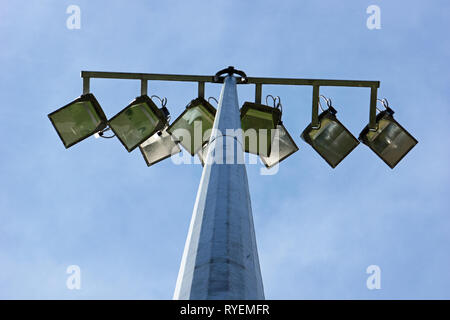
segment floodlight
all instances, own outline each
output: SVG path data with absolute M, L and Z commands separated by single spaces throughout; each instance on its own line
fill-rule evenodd
M 319 122 L 318 127 L 313 127 L 311 123 L 301 134 L 302 139 L 313 147 L 327 162 L 334 169 L 360 142 L 337 120 L 336 115 L 337 111 L 329 103 L 329 108 L 321 113 L 318 118 Z
M 126 149 L 130 152 L 158 131 L 164 128 L 166 121 L 166 116 L 164 111 L 158 108 L 152 100 L 146 95 L 142 95 L 134 100 L 124 109 L 112 118 L 109 121 L 109 125 Z
M 215 117 L 216 109 L 207 101 L 203 98 L 200 97 L 193 100 L 187 105 L 185 110 L 169 127 L 167 131 L 174 136 L 175 139 L 179 140 L 181 145 L 193 156 L 200 150 L 203 144 L 209 140 Z M 209 129 L 209 135 L 205 134 Z
M 401 159 L 419 142 L 397 122 L 393 117 L 394 111 L 388 107 L 387 100 L 381 100 L 386 108 L 386 110 L 381 111 L 376 118 L 376 130 L 372 131 L 367 125 L 360 134 L 359 140 L 368 146 L 392 169 L 396 166 Z
M 65 147 L 68 148 L 77 143 L 94 134 L 99 131 L 103 130 L 107 125 L 107 120 L 105 115 L 94 95 L 89 93 L 83 95 L 66 105 L 48 115 L 49 118 L 57 132 Z
M 139 147 L 144 158 L 148 166 L 150 166 L 169 157 L 174 154 L 181 152 L 181 150 L 177 142 L 178 141 L 174 141 L 173 137 L 169 134 L 166 129 L 159 131 L 141 144 Z
M 281 112 L 279 108 L 250 102 L 245 102 L 240 111 L 241 125 L 243 131 L 244 147 L 245 152 L 251 153 L 268 157 L 270 155 L 272 139 L 273 137 L 274 131 L 281 119 Z M 264 133 L 266 133 L 265 140 L 264 142 Z M 256 136 L 252 140 L 252 135 Z
M 299 149 L 295 142 L 290 135 L 284 126 L 281 121 L 277 126 L 273 141 L 272 142 L 270 155 L 267 157 L 260 155 L 262 161 L 268 169 L 272 167 L 283 160 L 288 157 Z

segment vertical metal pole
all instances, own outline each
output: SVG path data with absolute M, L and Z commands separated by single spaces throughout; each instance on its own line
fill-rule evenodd
M 83 95 L 86 94 L 88 94 L 90 91 L 90 78 L 88 77 L 83 77 Z
M 313 87 L 312 108 L 312 118 L 311 125 L 313 128 L 317 128 L 319 125 L 318 108 L 319 110 L 319 98 L 320 100 L 319 93 L 320 95 L 319 91 L 320 89 L 318 85 L 314 85 Z
M 148 93 L 148 81 L 144 79 L 141 79 L 141 95 L 147 95 Z
M 376 131 L 377 127 L 376 122 L 376 114 L 377 94 L 377 87 L 371 87 L 370 105 L 369 124 L 369 129 L 372 130 Z
M 257 104 L 261 104 L 262 92 L 262 84 L 258 83 L 255 86 L 255 103 Z
M 238 300 L 249 299 L 264 299 L 263 287 L 255 236 L 248 183 L 245 164 L 236 160 L 243 159 L 242 135 L 234 136 L 228 134 L 226 129 L 231 129 L 235 132 L 241 128 L 236 83 L 236 79 L 231 76 L 226 76 L 224 83 L 210 141 L 209 148 L 199 187 L 187 238 L 174 294 L 174 299 L 234 299 Z M 230 149 L 235 150 L 231 157 L 234 161 L 230 163 Z
M 205 92 L 205 82 L 198 82 L 198 97 L 204 98 Z

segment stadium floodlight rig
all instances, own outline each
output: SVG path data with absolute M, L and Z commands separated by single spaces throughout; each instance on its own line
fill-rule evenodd
M 271 78 L 249 77 L 242 71 L 229 67 L 209 76 L 108 72 L 82 71 L 83 93 L 80 97 L 48 115 L 64 146 L 68 148 L 94 134 L 107 138 L 117 137 L 129 153 L 139 147 L 148 167 L 181 151 L 180 145 L 193 156 L 197 154 L 204 165 L 175 290 L 174 299 L 265 299 L 259 263 L 246 170 L 243 160 L 244 151 L 259 155 L 266 167 L 270 168 L 297 151 L 297 146 L 281 121 L 282 113 L 280 98 L 267 95 L 273 99 L 273 106 L 261 103 L 262 85 L 285 85 L 312 86 L 312 120 L 300 136 L 310 145 L 334 168 L 361 142 L 370 147 L 389 167 L 394 168 L 403 157 L 417 144 L 417 140 L 404 129 L 393 117 L 394 111 L 389 107 L 386 99 L 380 100 L 385 108 L 382 112 L 377 109 L 377 91 L 380 81 Z M 371 89 L 369 109 L 369 122 L 359 135 L 359 141 L 338 120 L 331 100 L 319 95 L 320 86 L 366 87 Z M 90 90 L 91 78 L 118 79 L 133 79 L 141 81 L 141 94 L 119 113 L 108 120 L 98 102 Z M 170 125 L 170 113 L 166 107 L 167 99 L 147 95 L 149 81 L 181 81 L 198 83 L 198 97 L 192 100 L 181 115 Z M 223 83 L 217 110 L 204 98 L 205 83 Z M 237 84 L 255 84 L 255 102 L 245 102 L 240 110 L 238 101 Z M 328 108 L 319 115 L 320 97 L 325 98 Z M 153 98 L 160 100 L 161 108 L 157 107 Z M 114 132 L 112 136 L 103 135 L 108 130 Z M 227 130 L 232 130 L 235 134 L 229 135 Z

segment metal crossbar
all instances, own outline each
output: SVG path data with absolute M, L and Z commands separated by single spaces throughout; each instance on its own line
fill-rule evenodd
M 371 88 L 369 122 L 369 128 L 376 129 L 376 108 L 377 90 L 380 85 L 380 81 L 353 80 L 315 79 L 291 78 L 246 77 L 244 82 L 238 82 L 238 84 L 255 84 L 255 103 L 261 103 L 262 85 L 283 85 L 306 86 L 313 86 L 312 126 L 318 126 L 318 113 L 319 89 L 322 86 L 349 87 L 364 87 Z M 224 77 L 215 78 L 214 76 L 200 75 L 157 74 L 155 73 L 138 73 L 116 72 L 88 71 L 82 71 L 81 76 L 83 79 L 83 92 L 84 94 L 89 92 L 90 79 L 94 78 L 113 79 L 122 79 L 141 80 L 141 94 L 147 94 L 147 81 L 165 81 L 188 82 L 194 82 L 198 83 L 198 93 L 199 97 L 204 97 L 204 93 L 205 83 L 222 83 Z

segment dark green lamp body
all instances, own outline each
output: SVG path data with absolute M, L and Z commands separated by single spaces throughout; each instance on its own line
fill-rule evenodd
M 67 148 L 104 129 L 108 123 L 105 115 L 98 102 L 93 94 L 84 94 L 72 102 L 49 114 L 48 116 L 64 145 Z
M 390 168 L 394 168 L 399 162 L 418 142 L 415 138 L 400 125 L 393 117 L 393 112 L 389 107 L 388 109 L 379 113 L 376 119 L 377 129 L 374 131 L 370 130 L 367 125 L 360 134 L 359 140 L 365 144 L 377 154 Z
M 245 102 L 241 109 L 240 115 L 241 119 L 241 127 L 243 131 L 244 147 L 244 151 L 262 156 L 269 157 L 271 150 L 271 146 L 274 135 L 274 130 L 281 120 L 281 112 L 278 108 L 270 107 L 265 105 L 248 102 Z
M 109 126 L 124 146 L 130 153 L 133 150 L 150 137 L 165 126 L 166 122 L 165 115 L 146 94 L 137 98 L 133 101 L 124 109 L 112 118 L 109 121 Z
M 317 128 L 313 128 L 311 124 L 304 130 L 301 136 L 303 140 L 312 146 L 326 161 L 334 169 L 360 142 L 337 120 L 334 109 L 330 108 L 319 114 L 319 125 Z
M 183 113 L 170 125 L 167 131 L 174 136 L 175 139 L 179 140 L 180 144 L 193 156 L 201 149 L 204 143 L 209 141 L 211 130 L 213 126 L 216 112 L 216 110 L 209 102 L 202 98 L 197 98 L 190 102 Z

